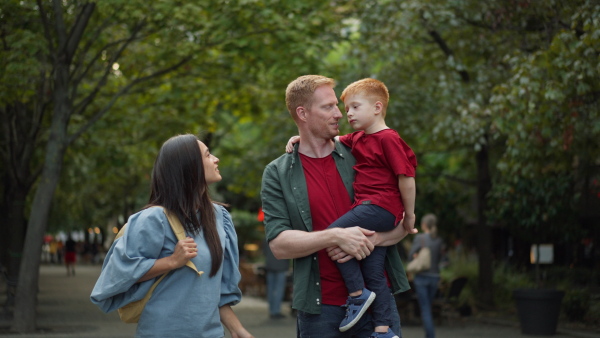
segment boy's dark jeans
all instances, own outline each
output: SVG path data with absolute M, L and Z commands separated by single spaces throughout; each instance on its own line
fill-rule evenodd
M 375 326 L 391 326 L 392 322 L 390 304 L 386 296 L 389 292 L 389 288 L 385 274 L 385 258 L 387 247 L 375 247 L 371 254 L 361 261 L 353 259 L 345 263 L 336 263 L 342 275 L 349 293 L 361 290 L 366 286 L 377 295 L 373 303 L 372 309 Z M 392 231 L 395 227 L 395 216 L 383 208 L 370 204 L 362 204 L 355 207 L 330 225 L 328 228 L 332 228 L 336 227 L 347 228 L 357 226 L 378 232 Z

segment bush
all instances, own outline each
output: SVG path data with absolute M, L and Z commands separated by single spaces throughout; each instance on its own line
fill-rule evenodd
M 476 303 L 476 296 L 478 273 L 478 263 L 476 255 L 460 254 L 454 251 L 450 251 L 448 254 L 448 265 L 441 269 L 440 273 L 441 281 L 444 283 L 449 283 L 456 278 L 466 276 L 468 280 L 459 297 L 458 304 L 460 306 L 466 306 L 473 307 Z
M 535 284 L 528 274 L 521 272 L 506 264 L 501 264 L 495 269 L 494 276 L 494 301 L 498 309 L 503 310 L 513 310 L 514 308 L 513 290 L 525 288 L 534 288 Z
M 585 289 L 573 289 L 565 292 L 565 296 L 562 303 L 562 309 L 568 320 L 573 321 L 583 321 L 586 315 L 590 309 L 590 300 L 591 294 Z

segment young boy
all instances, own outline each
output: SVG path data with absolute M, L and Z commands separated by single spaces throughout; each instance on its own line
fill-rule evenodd
M 412 234 L 415 221 L 414 206 L 416 189 L 414 176 L 417 163 L 415 154 L 400 137 L 397 132 L 387 127 L 384 119 L 389 99 L 387 87 L 380 81 L 374 79 L 366 78 L 353 83 L 344 89 L 341 99 L 344 103 L 349 123 L 357 132 L 335 138 L 352 149 L 352 154 L 356 157 L 354 191 L 354 203 L 351 210 L 328 227 L 346 227 L 356 226 L 380 232 L 392 230 L 402 220 L 407 233 Z M 391 322 L 389 304 L 384 297 L 375 297 L 389 292 L 384 270 L 386 247 L 376 247 L 361 265 L 355 258 L 347 262 L 337 264 L 344 279 L 349 295 L 346 305 L 347 313 L 339 328 L 343 333 L 355 325 L 372 303 L 375 331 L 370 337 L 398 338 L 389 328 Z M 286 150 L 291 153 L 294 143 L 301 141 L 297 135 L 289 140 Z M 369 286 L 370 290 L 365 288 L 365 282 Z

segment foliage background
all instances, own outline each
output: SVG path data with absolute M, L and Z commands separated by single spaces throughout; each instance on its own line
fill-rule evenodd
M 460 242 L 465 250 L 477 252 L 485 265 L 504 262 L 527 269 L 530 244 L 539 241 L 555 243 L 557 266 L 597 268 L 598 250 L 586 256 L 582 243 L 600 242 L 600 115 L 600 5 L 594 0 L 487 0 L 375 0 L 351 1 L 207 0 L 194 2 L 109 0 L 98 2 L 74 59 L 72 77 L 79 82 L 72 95 L 75 112 L 70 115 L 67 132 L 73 137 L 64 153 L 64 162 L 44 231 L 51 233 L 99 226 L 107 233 L 146 203 L 151 168 L 159 146 L 170 136 L 189 132 L 201 135 L 219 160 L 223 181 L 213 187 L 213 198 L 230 204 L 244 244 L 262 242 L 261 223 L 253 219 L 260 206 L 260 181 L 264 165 L 281 154 L 289 137 L 297 133 L 284 104 L 285 86 L 299 75 L 314 73 L 337 79 L 337 94 L 350 82 L 370 76 L 384 81 L 392 94 L 386 120 L 415 150 L 418 160 L 417 214 L 436 213 L 441 221 L 440 233 L 451 247 Z M 32 207 L 49 139 L 54 106 L 52 82 L 54 55 L 49 45 L 39 9 L 51 10 L 50 1 L 0 1 L 0 117 L 2 121 L 0 184 L 3 212 L 14 210 L 15 190 L 24 192 L 19 221 L 2 223 L 2 265 L 10 266 L 11 251 L 7 241 L 17 229 L 23 229 L 36 208 Z M 77 15 L 89 0 L 57 3 L 67 25 L 75 25 Z M 491 274 L 479 287 L 482 303 L 493 303 Z M 180 66 L 123 92 L 127 84 L 182 62 Z M 342 134 L 352 130 L 344 123 Z M 20 185 L 22 175 L 29 178 Z

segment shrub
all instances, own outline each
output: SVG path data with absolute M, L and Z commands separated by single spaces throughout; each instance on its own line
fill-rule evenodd
M 565 292 L 565 296 L 562 303 L 562 309 L 568 320 L 573 321 L 583 321 L 586 315 L 590 309 L 590 293 L 585 289 L 573 289 Z
M 496 268 L 494 274 L 494 301 L 498 309 L 503 310 L 510 310 L 514 309 L 513 290 L 518 289 L 535 287 L 535 284 L 528 274 L 521 272 L 506 264 L 499 264 Z

